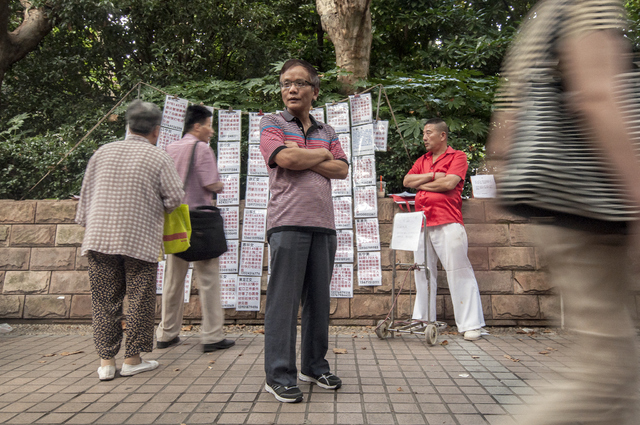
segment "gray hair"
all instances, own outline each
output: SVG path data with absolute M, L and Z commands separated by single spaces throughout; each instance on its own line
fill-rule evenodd
M 127 109 L 125 116 L 130 132 L 146 136 L 150 134 L 155 128 L 161 124 L 162 117 L 162 113 L 158 106 L 152 103 L 138 100 L 134 100 Z

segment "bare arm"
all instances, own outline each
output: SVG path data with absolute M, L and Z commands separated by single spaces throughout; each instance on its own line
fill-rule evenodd
M 212 192 L 217 193 L 221 193 L 223 190 L 224 184 L 221 182 L 218 182 L 205 186 L 206 189 Z
M 440 172 L 429 172 L 431 173 L 419 174 L 406 174 L 403 181 L 403 185 L 410 188 L 419 189 L 421 185 L 423 185 L 426 183 L 433 182 L 434 180 L 444 178 L 447 174 Z
M 457 185 L 462 179 L 458 176 L 454 174 L 448 174 L 441 178 L 437 178 L 437 172 L 436 179 L 430 182 L 421 185 L 416 188 L 419 190 L 434 192 L 446 192 L 454 189 Z
M 332 159 L 323 162 L 309 169 L 323 176 L 330 179 L 345 179 L 348 174 L 348 164 L 344 161 Z

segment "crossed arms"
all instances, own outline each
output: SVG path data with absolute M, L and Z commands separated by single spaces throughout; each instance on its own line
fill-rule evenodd
M 284 144 L 287 148 L 279 151 L 276 155 L 274 159 L 277 165 L 283 168 L 287 169 L 300 171 L 309 169 L 329 179 L 343 179 L 347 177 L 348 171 L 348 167 L 347 163 L 341 160 L 335 160 L 330 151 L 324 148 L 312 149 L 302 149 L 295 142 L 285 141 Z
M 441 172 L 429 172 L 431 173 L 419 174 L 408 174 L 404 177 L 403 184 L 406 187 L 431 192 L 446 192 L 454 189 L 461 180 L 460 176 L 453 174 L 448 174 Z

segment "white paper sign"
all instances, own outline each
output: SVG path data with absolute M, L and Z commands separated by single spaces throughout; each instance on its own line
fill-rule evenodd
M 166 149 L 169 144 L 182 138 L 182 130 L 173 129 L 168 127 L 161 127 L 156 146 L 162 149 Z
M 262 276 L 264 243 L 248 242 L 242 242 L 241 245 L 240 263 L 239 270 L 239 275 L 244 276 Z
M 184 286 L 184 303 L 188 303 L 189 302 L 192 283 L 193 269 L 189 268 L 185 277 Z
M 353 263 L 354 259 L 354 251 L 353 230 L 337 230 L 337 248 L 335 256 L 335 263 Z
M 239 174 L 220 174 L 219 176 L 220 180 L 224 185 L 222 192 L 217 194 L 217 206 L 238 205 L 240 200 L 240 195 Z
M 219 257 L 219 274 L 225 274 L 238 273 L 238 268 L 239 248 L 240 242 L 237 240 L 227 240 L 227 246 L 228 250 L 223 254 Z
M 374 142 L 376 151 L 387 151 L 388 130 L 389 122 L 380 120 L 380 121 L 373 121 L 374 133 Z
M 231 206 L 229 207 L 219 207 L 220 213 L 223 219 L 224 230 L 226 239 L 239 239 L 239 206 Z
M 352 229 L 352 221 L 353 217 L 352 212 L 352 203 L 353 201 L 351 197 L 337 197 L 333 198 L 334 212 L 334 218 L 336 229 Z
M 351 125 L 354 126 L 370 123 L 372 122 L 372 99 L 370 93 L 366 93 L 364 94 L 358 94 L 349 96 L 350 103 L 351 109 Z
M 165 273 L 166 263 L 167 262 L 163 260 L 158 262 L 157 270 L 156 287 L 156 294 L 162 294 L 163 290 Z
M 241 110 L 235 110 L 231 111 L 225 110 L 218 110 L 218 141 L 241 141 Z
M 248 175 L 255 175 L 266 176 L 268 175 L 268 171 L 266 163 L 258 145 L 249 145 L 248 150 Z
M 373 155 L 375 150 L 373 130 L 373 124 L 367 124 L 356 127 L 352 127 L 351 134 L 352 132 L 352 156 Z
M 245 203 L 245 208 L 266 208 L 269 200 L 269 178 L 267 177 L 248 176 L 247 181 Z
M 310 111 L 310 115 L 313 116 L 315 120 L 319 123 L 325 123 L 324 112 L 324 108 L 322 107 L 318 107 L 320 108 L 315 108 Z
M 395 250 L 412 251 L 417 251 L 418 249 L 421 230 L 423 221 L 425 216 L 422 212 L 412 212 L 408 213 L 398 213 L 394 216 L 392 237 L 391 241 L 390 248 Z
M 330 104 L 326 104 L 327 116 L 327 124 L 328 124 L 335 129 L 336 133 L 349 132 L 349 107 L 348 103 L 344 102 L 342 103 Z
M 333 270 L 330 286 L 330 296 L 333 298 L 353 298 L 353 264 L 335 264 Z
M 219 173 L 240 173 L 240 142 L 218 142 L 218 154 L 217 165 Z
M 470 177 L 471 181 L 473 193 L 474 198 L 496 198 L 496 185 L 495 180 L 493 175 L 476 175 Z
M 376 171 L 375 167 L 376 163 L 374 155 L 368 155 L 366 156 L 358 156 L 353 158 L 353 178 L 355 186 L 362 186 L 369 185 L 374 186 L 376 183 Z
M 165 99 L 165 103 L 161 122 L 161 126 L 173 129 L 182 132 L 188 104 L 188 100 L 177 98 L 167 95 Z
M 242 239 L 245 241 L 264 242 L 266 235 L 266 229 L 267 209 L 254 209 L 246 208 L 244 211 L 243 228 Z
M 238 276 L 235 274 L 220 274 L 220 286 L 221 300 L 222 308 L 236 308 L 236 302 L 237 284 Z
M 333 197 L 342 196 L 352 196 L 351 173 L 351 165 L 348 168 L 348 176 L 344 179 L 331 179 L 332 195 Z
M 238 278 L 236 311 L 260 311 L 260 285 L 261 277 L 251 277 L 239 276 Z
M 253 112 L 249 112 L 249 131 L 248 140 L 249 144 L 260 144 L 260 122 L 264 115 L 259 113 Z
M 337 135 L 341 145 L 341 147 L 345 154 L 349 163 L 351 163 L 351 137 L 349 133 L 341 133 Z
M 377 192 L 375 186 L 359 186 L 354 188 L 354 217 L 358 218 L 377 217 L 378 215 L 377 200 Z
M 359 286 L 380 286 L 382 283 L 381 258 L 380 251 L 374 252 L 358 252 L 358 282 Z
M 377 218 L 373 218 L 369 219 L 356 219 L 356 243 L 358 251 L 373 251 L 380 250 L 379 222 Z

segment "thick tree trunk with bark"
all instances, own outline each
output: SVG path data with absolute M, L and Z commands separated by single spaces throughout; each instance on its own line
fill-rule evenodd
M 10 9 L 9 4 L 10 0 L 0 0 L 0 87 L 1 87 L 6 71 L 16 62 L 24 58 L 27 54 L 35 49 L 40 42 L 53 28 L 53 23 L 51 18 L 43 8 L 33 8 L 30 2 L 25 0 L 20 1 L 24 8 L 24 15 L 23 22 L 14 31 L 9 32 Z
M 372 26 L 370 10 L 370 0 L 316 0 L 317 11 L 321 19 L 322 25 L 334 44 L 336 55 L 336 62 L 339 67 L 353 74 L 342 78 L 345 92 L 352 92 L 351 84 L 359 79 L 366 78 L 369 72 L 370 54 L 372 39 Z

